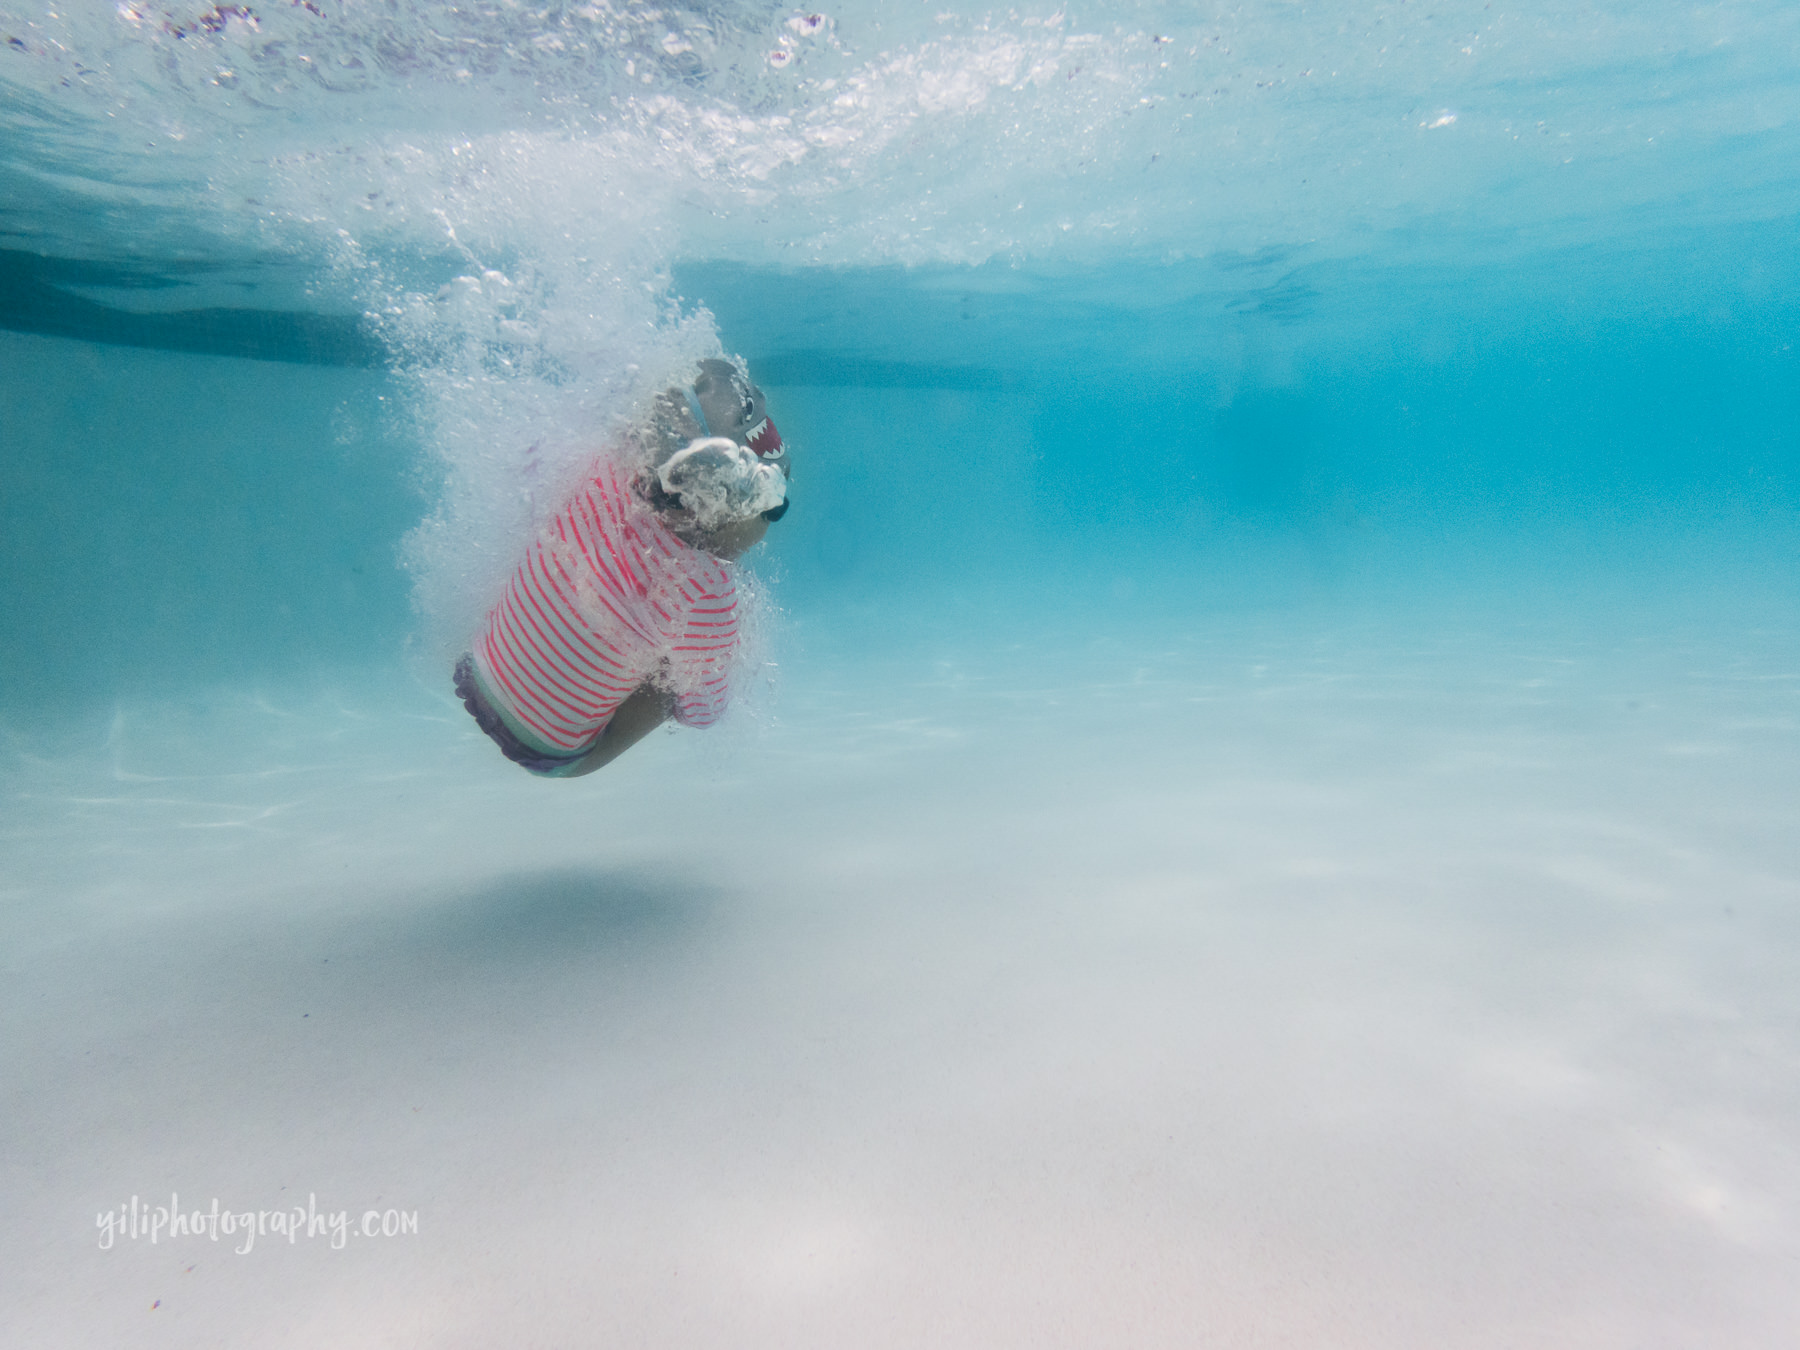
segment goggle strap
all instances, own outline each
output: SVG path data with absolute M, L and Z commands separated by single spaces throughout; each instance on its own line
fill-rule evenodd
M 705 436 L 712 436 L 707 419 L 692 387 L 684 384 L 682 388 L 689 409 L 696 422 Z

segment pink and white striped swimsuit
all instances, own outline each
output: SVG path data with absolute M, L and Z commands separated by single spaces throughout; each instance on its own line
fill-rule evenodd
M 470 654 L 484 693 L 526 745 L 555 757 L 578 756 L 594 744 L 623 699 L 652 676 L 674 695 L 674 718 L 686 726 L 707 727 L 719 719 L 728 701 L 727 678 L 737 639 L 736 590 L 728 564 L 679 540 L 632 488 L 628 469 L 607 456 L 535 541 L 479 633 Z

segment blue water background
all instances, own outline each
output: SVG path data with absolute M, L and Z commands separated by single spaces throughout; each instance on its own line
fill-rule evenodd
M 795 507 L 754 560 L 786 612 L 822 642 L 877 643 L 899 632 L 965 645 L 1134 620 L 1147 632 L 1204 633 L 1209 615 L 1264 608 L 1306 625 L 1361 608 L 1496 604 L 1598 611 L 1675 602 L 1698 613 L 1791 616 L 1800 507 L 1796 270 L 1790 222 L 1782 220 L 1654 246 L 1527 256 L 1506 267 L 1301 264 L 1280 255 L 1233 260 L 1235 268 L 1130 264 L 1057 273 L 1009 267 L 786 271 L 700 262 L 677 268 L 674 289 L 715 312 L 727 348 L 744 352 L 770 389 L 771 408 L 796 451 Z M 0 674 L 14 715 L 104 705 L 121 694 L 403 662 L 416 629 L 398 546 L 434 491 L 401 385 L 383 372 L 219 358 L 6 333 L 0 388 L 8 437 L 0 538 L 10 595 L 0 615 Z

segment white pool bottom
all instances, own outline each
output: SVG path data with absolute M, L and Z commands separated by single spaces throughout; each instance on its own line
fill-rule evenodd
M 504 763 L 444 695 L 390 677 L 122 708 L 110 727 L 19 732 L 5 778 L 4 1179 L 2 1338 L 29 1346 L 948 1346 L 1637 1347 L 1789 1345 L 1800 1301 L 1800 643 L 1768 627 L 1391 624 L 1238 623 L 1162 645 L 1099 639 L 1042 650 L 945 643 L 865 663 L 795 651 L 773 722 L 657 737 L 594 779 L 540 783 Z M 184 1208 L 416 1211 L 417 1235 L 330 1240 L 122 1239 L 100 1250 L 97 1214 L 175 1191 Z

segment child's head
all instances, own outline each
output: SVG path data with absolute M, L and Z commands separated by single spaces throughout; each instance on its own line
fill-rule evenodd
M 716 358 L 702 361 L 690 386 L 670 388 L 658 396 L 644 443 L 649 453 L 643 489 L 648 500 L 671 520 L 698 531 L 705 548 L 734 557 L 761 538 L 768 523 L 782 518 L 787 508 L 786 481 L 790 468 L 786 450 L 772 420 L 767 417 L 764 397 L 740 364 Z
M 713 358 L 701 361 L 699 372 L 692 386 L 694 402 L 702 430 L 707 435 L 725 437 L 750 448 L 764 461 L 785 459 L 785 448 L 773 422 L 767 417 L 764 395 L 750 380 L 744 369 L 729 361 Z

